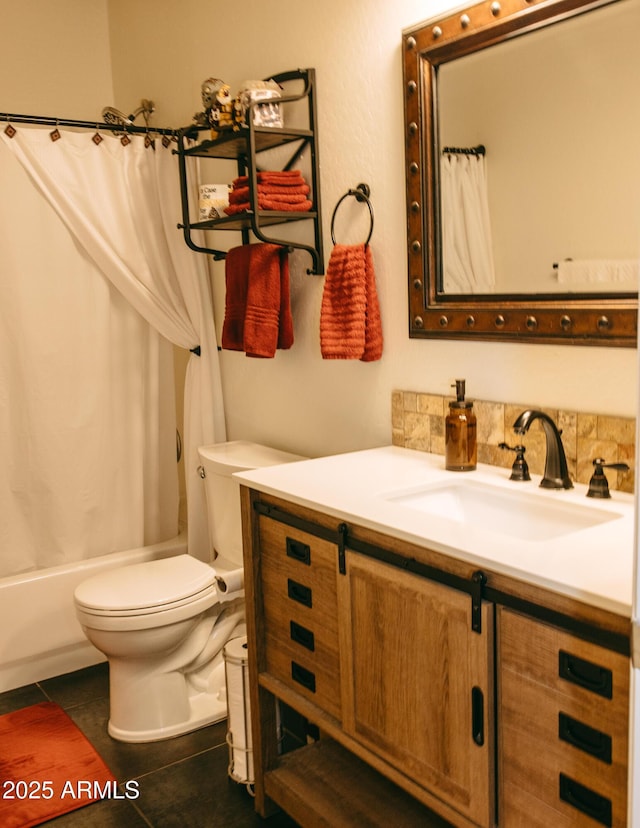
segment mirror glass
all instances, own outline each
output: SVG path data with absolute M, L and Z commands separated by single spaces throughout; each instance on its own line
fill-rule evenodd
M 471 176 L 467 186 L 477 186 L 477 198 L 485 197 L 489 215 L 482 231 L 488 235 L 489 256 L 484 252 L 486 273 L 474 277 L 472 265 L 465 279 L 454 249 L 443 248 L 442 289 L 445 293 L 474 293 L 621 292 L 638 290 L 637 262 L 640 228 L 640 107 L 632 103 L 639 98 L 640 54 L 636 38 L 640 30 L 640 5 L 617 3 L 441 65 L 437 74 L 437 99 L 440 149 L 485 146 L 485 156 L 444 157 L 440 189 L 443 241 L 451 232 L 447 224 L 457 218 L 442 212 L 447 176 L 458 176 L 464 186 L 466 170 L 450 170 L 450 165 L 485 166 L 485 174 L 480 182 Z M 573 260 L 573 265 L 557 267 L 566 260 Z
M 515 339 L 526 341 L 568 341 L 575 343 L 635 346 L 640 244 L 640 54 L 636 40 L 640 25 L 640 0 L 621 0 L 595 8 L 589 0 L 576 0 L 570 12 L 561 0 L 541 3 L 506 0 L 479 4 L 404 32 L 410 319 L 410 335 Z

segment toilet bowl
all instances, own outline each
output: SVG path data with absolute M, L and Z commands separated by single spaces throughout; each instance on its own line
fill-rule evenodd
M 199 448 L 200 474 L 205 484 L 212 563 L 203 562 L 187 554 L 116 568 L 87 579 L 76 588 L 74 595 L 76 615 L 88 640 L 109 659 L 110 709 L 108 732 L 113 738 L 127 742 L 149 742 L 176 736 L 227 717 L 223 651 L 226 641 L 245 634 L 239 485 L 230 477 L 234 472 L 303 459 L 294 455 L 242 440 Z

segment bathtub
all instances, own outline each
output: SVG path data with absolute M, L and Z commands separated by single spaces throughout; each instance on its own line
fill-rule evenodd
M 66 673 L 106 660 L 104 656 L 87 641 L 75 616 L 73 594 L 76 586 L 90 576 L 114 567 L 181 554 L 187 552 L 186 531 L 173 539 L 149 546 L 110 554 L 79 562 L 0 579 L 0 692 Z

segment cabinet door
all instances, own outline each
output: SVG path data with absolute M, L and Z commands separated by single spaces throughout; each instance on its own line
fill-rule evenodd
M 499 663 L 498 693 L 500 820 L 507 827 L 525 825 L 529 828 L 571 828 L 578 826 L 626 828 L 629 680 L 629 658 L 511 610 L 500 608 L 498 619 Z
M 470 595 L 378 561 L 348 551 L 346 577 L 339 578 L 341 648 L 343 671 L 343 726 L 354 738 L 477 825 L 491 825 L 493 817 L 493 606 L 482 603 L 482 633 L 472 632 Z

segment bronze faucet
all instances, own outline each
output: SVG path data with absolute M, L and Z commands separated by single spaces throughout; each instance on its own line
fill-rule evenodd
M 528 409 L 521 413 L 514 423 L 513 427 L 516 434 L 523 435 L 528 431 L 532 422 L 540 419 L 546 438 L 546 457 L 544 473 L 540 486 L 549 489 L 572 489 L 573 485 L 568 472 L 566 457 L 561 438 L 561 433 L 552 419 L 544 411 Z

